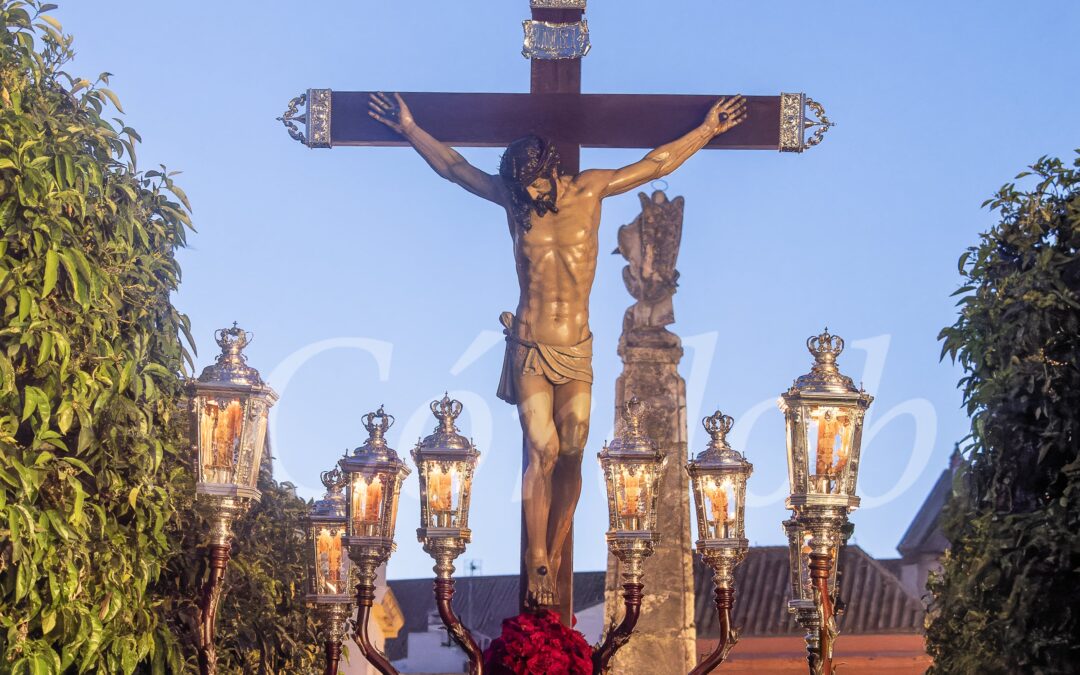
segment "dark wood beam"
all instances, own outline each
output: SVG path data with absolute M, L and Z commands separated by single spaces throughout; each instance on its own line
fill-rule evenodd
M 720 95 L 542 94 L 439 93 L 401 92 L 419 125 L 440 140 L 454 146 L 499 147 L 531 132 L 590 148 L 633 148 L 650 149 L 679 137 L 697 127 Z M 332 92 L 331 137 L 333 146 L 402 146 L 407 144 L 400 136 L 367 115 L 369 92 L 336 92 Z M 713 140 L 705 148 L 778 150 L 780 137 L 780 96 L 748 96 L 749 120 Z

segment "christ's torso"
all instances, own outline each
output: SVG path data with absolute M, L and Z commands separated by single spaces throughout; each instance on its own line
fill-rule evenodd
M 557 203 L 558 213 L 530 214 L 531 228 L 527 230 L 515 224 L 511 215 L 509 224 L 513 242 L 520 292 L 515 331 L 521 339 L 550 345 L 571 346 L 589 337 L 589 297 L 595 274 L 598 252 L 598 231 L 601 208 L 600 198 L 573 182 L 572 176 L 560 177 Z

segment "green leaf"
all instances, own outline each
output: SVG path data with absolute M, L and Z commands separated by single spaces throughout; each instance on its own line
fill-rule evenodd
M 97 91 L 99 91 L 103 94 L 109 99 L 119 112 L 124 113 L 123 109 L 116 94 L 107 88 L 98 88 Z
M 55 250 L 51 249 L 46 253 L 46 260 L 43 289 L 41 295 L 42 298 L 47 297 L 55 287 L 57 280 L 59 261 L 59 256 Z

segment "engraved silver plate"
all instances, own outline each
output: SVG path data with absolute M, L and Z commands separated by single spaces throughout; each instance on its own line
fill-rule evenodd
M 292 138 L 312 148 L 331 148 L 331 89 L 308 89 L 306 93 L 291 99 L 284 115 L 275 119 L 283 123 Z M 306 134 L 297 127 L 297 122 L 305 125 Z M 299 108 L 306 105 L 306 112 L 301 113 Z
M 780 93 L 780 139 L 779 148 L 781 152 L 803 152 L 803 141 L 805 94 L 799 93 L 794 94 L 786 93 Z
M 522 53 L 525 58 L 543 60 L 576 59 L 584 57 L 591 49 L 587 21 L 583 19 L 575 23 L 553 23 L 529 20 L 523 22 L 525 38 Z
M 530 7 L 533 9 L 577 9 L 586 10 L 586 0 L 530 0 Z
M 780 98 L 780 134 L 779 151 L 784 152 L 801 152 L 820 143 L 828 130 L 836 124 L 829 120 L 822 105 L 802 93 L 781 93 Z M 805 139 L 805 131 L 817 127 L 810 139 Z M 810 119 L 807 115 L 807 107 L 814 113 L 817 119 Z
M 308 147 L 313 148 L 331 148 L 331 89 L 309 89 L 307 97 L 308 102 L 307 117 Z

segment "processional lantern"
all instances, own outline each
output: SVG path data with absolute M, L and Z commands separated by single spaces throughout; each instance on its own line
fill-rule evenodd
M 696 510 L 698 531 L 697 550 L 702 559 L 714 572 L 715 598 L 721 629 L 720 640 L 715 650 L 697 666 L 691 675 L 707 674 L 722 663 L 737 640 L 737 632 L 732 628 L 731 615 L 735 594 L 734 569 L 745 557 L 749 543 L 745 535 L 745 505 L 746 485 L 753 468 L 743 455 L 728 444 L 727 436 L 734 424 L 733 418 L 717 411 L 712 415 L 705 418 L 702 423 L 711 438 L 705 450 L 687 464 L 686 469 L 690 479 Z
M 593 652 L 594 672 L 606 672 L 607 664 L 618 648 L 628 640 L 638 619 L 643 593 L 643 562 L 653 553 L 655 544 L 659 541 L 656 520 L 660 480 L 666 460 L 653 441 L 644 433 L 642 426 L 647 413 L 646 405 L 635 397 L 624 403 L 622 413 L 624 428 L 598 455 L 607 490 L 609 527 L 606 537 L 609 551 L 619 560 L 624 592 L 624 617 L 619 626 L 609 631 L 603 643 Z
M 361 418 L 369 436 L 365 443 L 339 461 L 339 466 L 346 478 L 346 527 L 343 542 L 353 563 L 357 580 L 356 601 L 358 608 L 355 640 L 365 657 L 381 672 L 387 674 L 396 672 L 387 660 L 371 643 L 367 633 L 368 620 L 375 597 L 376 579 L 379 567 L 387 562 L 396 548 L 394 534 L 401 484 L 410 471 L 394 450 L 388 446 L 385 435 L 395 419 L 380 407 L 376 412 L 366 414 Z
M 850 533 L 848 514 L 860 505 L 856 490 L 865 412 L 874 399 L 839 371 L 836 361 L 844 346 L 844 340 L 826 331 L 808 339 L 806 344 L 815 361 L 810 373 L 799 377 L 788 391 L 780 396 L 779 406 L 785 416 L 790 490 L 787 507 L 793 511 L 793 519 L 784 523 L 789 541 L 792 596 L 788 607 L 807 629 L 808 657 L 812 673 L 832 674 L 832 646 L 837 633 L 835 618 L 837 568 L 840 548 Z
M 215 331 L 215 340 L 222 349 L 215 363 L 205 368 L 197 380 L 187 383 L 188 394 L 192 403 L 192 428 L 197 500 L 207 504 L 211 522 L 210 553 L 210 570 L 199 599 L 200 619 L 199 654 L 200 673 L 216 673 L 216 653 L 214 645 L 214 625 L 220 584 L 229 560 L 233 522 L 261 497 L 257 483 L 265 446 L 268 414 L 278 395 L 263 382 L 257 370 L 247 365 L 243 350 L 253 337 L 234 323 L 232 327 Z
M 479 673 L 482 666 L 482 652 L 473 637 L 464 627 L 452 608 L 455 581 L 453 561 L 464 552 L 472 537 L 468 522 L 472 484 L 479 453 L 471 441 L 459 432 L 455 422 L 464 409 L 461 403 L 444 395 L 443 399 L 430 402 L 430 410 L 438 422 L 433 433 L 418 442 L 411 454 L 417 468 L 420 486 L 420 526 L 417 530 L 417 537 L 424 549 L 435 561 L 434 593 L 440 616 L 448 632 L 467 654 L 471 673 Z
M 807 347 L 815 359 L 811 372 L 798 378 L 787 392 L 781 395 L 779 406 L 785 416 L 790 490 L 788 507 L 797 510 L 808 505 L 835 507 L 852 510 L 858 507 L 859 499 L 855 494 L 861 446 L 862 427 L 865 413 L 874 397 L 855 387 L 851 378 L 841 374 L 835 361 L 845 346 L 843 339 L 826 331 L 807 340 Z
M 442 400 L 432 401 L 430 408 L 438 423 L 433 433 L 417 443 L 411 454 L 417 468 L 420 487 L 420 527 L 417 531 L 418 540 L 423 544 L 424 550 L 436 560 L 436 578 L 449 578 L 454 570 L 452 563 L 465 549 L 471 538 L 468 522 L 472 482 L 479 453 L 470 440 L 460 434 L 455 423 L 463 408 L 460 402 L 445 396 Z
M 314 503 L 307 520 L 308 565 L 308 585 L 306 598 L 309 603 L 314 604 L 324 643 L 328 675 L 336 675 L 341 653 L 341 644 L 345 636 L 348 621 L 353 609 L 352 563 L 342 542 L 347 530 L 347 509 L 346 498 L 342 491 L 346 486 L 346 475 L 337 467 L 321 474 L 321 480 L 327 491 L 323 498 Z

